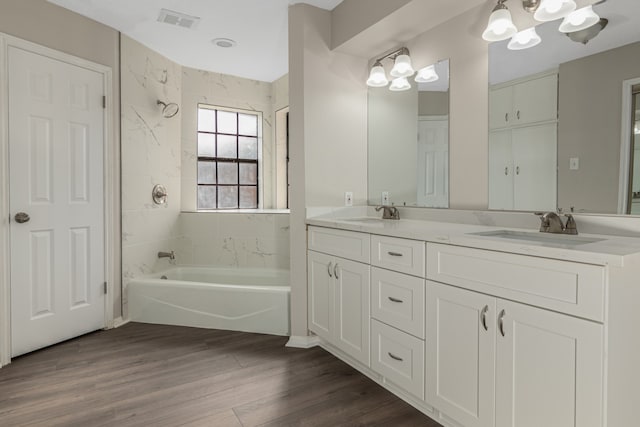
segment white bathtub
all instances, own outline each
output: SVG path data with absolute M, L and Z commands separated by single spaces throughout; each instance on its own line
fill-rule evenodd
M 133 280 L 128 284 L 128 308 L 130 320 L 139 322 L 252 332 L 280 335 L 289 335 L 290 290 L 288 270 L 264 269 L 237 269 L 221 268 L 178 267 Z

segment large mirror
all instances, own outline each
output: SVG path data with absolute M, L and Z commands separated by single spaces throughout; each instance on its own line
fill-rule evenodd
M 504 210 L 556 210 L 609 214 L 640 214 L 640 101 L 640 0 L 608 0 L 594 5 L 593 9 L 603 20 L 591 28 L 569 37 L 558 30 L 561 21 L 546 22 L 535 27 L 543 42 L 534 47 L 522 50 L 509 50 L 507 40 L 489 45 L 489 208 Z
M 390 90 L 386 87 L 379 88 L 370 87 L 368 93 L 368 201 L 369 205 L 392 204 L 398 206 L 413 206 L 447 208 L 449 200 L 449 60 L 443 60 L 433 65 L 438 79 L 428 83 L 417 83 L 410 79 L 411 89 L 399 92 Z

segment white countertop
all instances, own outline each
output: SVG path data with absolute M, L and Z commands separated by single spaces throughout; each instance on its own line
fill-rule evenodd
M 474 225 L 421 220 L 385 220 L 374 223 L 355 222 L 350 218 L 316 217 L 305 220 L 309 225 L 361 232 L 379 235 L 404 238 L 505 252 L 600 265 L 622 266 L 633 260 L 640 261 L 640 238 L 589 234 L 579 234 L 579 237 L 590 237 L 604 240 L 577 245 L 565 246 L 556 243 L 534 242 L 508 239 L 492 236 L 481 236 L 468 234 L 472 233 L 503 230 L 509 230 L 523 232 L 536 232 L 537 230 Z

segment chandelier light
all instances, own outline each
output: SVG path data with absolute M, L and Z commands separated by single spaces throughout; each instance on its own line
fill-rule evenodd
M 521 50 L 530 48 L 535 46 L 541 43 L 541 38 L 537 33 L 534 26 L 533 27 L 520 32 L 519 32 L 513 36 L 507 46 L 511 50 Z

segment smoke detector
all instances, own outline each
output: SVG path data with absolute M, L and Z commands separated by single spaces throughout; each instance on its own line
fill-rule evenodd
M 201 18 L 193 16 L 170 10 L 166 9 L 161 9 L 157 21 L 163 23 L 177 26 L 189 29 L 194 29 L 198 24 Z
M 231 48 L 236 46 L 237 42 L 234 40 L 227 38 L 216 38 L 211 41 L 214 45 L 215 45 L 222 48 Z

